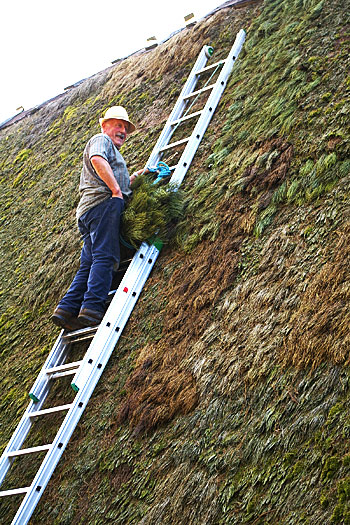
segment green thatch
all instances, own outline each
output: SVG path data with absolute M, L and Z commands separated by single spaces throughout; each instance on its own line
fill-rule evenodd
M 127 206 L 123 216 L 122 233 L 123 239 L 137 249 L 141 242 L 149 239 L 155 235 L 163 242 L 167 241 L 169 237 L 170 227 L 173 222 L 183 216 L 184 206 L 184 197 L 181 191 L 173 191 L 169 185 L 160 183 L 154 184 L 154 178 L 144 175 L 137 178 L 132 186 L 133 192 L 133 196 Z

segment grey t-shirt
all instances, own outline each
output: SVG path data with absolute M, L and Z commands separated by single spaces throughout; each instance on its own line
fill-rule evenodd
M 124 196 L 130 196 L 131 194 L 129 174 L 124 159 L 108 135 L 101 133 L 92 137 L 88 142 L 85 148 L 83 156 L 83 166 L 80 178 L 79 192 L 80 194 L 80 201 L 77 208 L 76 215 L 77 219 L 90 209 L 111 197 L 112 193 L 108 187 L 97 174 L 92 165 L 90 160 L 93 155 L 101 156 L 110 164 L 111 168 Z

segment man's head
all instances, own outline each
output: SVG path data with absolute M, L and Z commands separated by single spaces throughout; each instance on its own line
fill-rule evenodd
M 99 119 L 102 131 L 110 137 L 114 144 L 118 149 L 123 145 L 126 139 L 126 135 L 133 132 L 135 128 L 134 124 L 130 121 L 128 115 L 126 111 L 123 107 L 119 106 L 114 106 L 108 109 L 104 117 Z

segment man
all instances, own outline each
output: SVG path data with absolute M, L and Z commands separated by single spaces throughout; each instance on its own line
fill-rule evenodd
M 58 305 L 51 318 L 55 324 L 68 330 L 74 330 L 87 326 L 94 326 L 99 324 L 104 314 L 106 300 L 109 293 L 113 275 L 113 268 L 118 266 L 120 258 L 119 237 L 120 221 L 124 206 L 124 198 L 131 195 L 130 185 L 141 170 L 129 176 L 125 162 L 119 150 L 124 143 L 128 134 L 135 130 L 134 124 L 130 121 L 126 110 L 120 106 L 113 106 L 107 110 L 104 118 L 99 119 L 101 132 L 91 138 L 85 147 L 79 189 L 81 198 L 76 212 L 78 227 L 83 239 L 80 267 L 69 289 Z

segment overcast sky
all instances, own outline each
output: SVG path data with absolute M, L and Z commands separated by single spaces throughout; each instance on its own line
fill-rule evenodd
M 61 0 L 57 3 L 46 0 L 12 0 L 2 4 L 1 12 L 0 50 L 1 56 L 0 109 L 0 123 L 17 113 L 20 106 L 29 109 L 63 92 L 64 88 L 111 65 L 112 61 L 126 56 L 144 47 L 147 39 L 155 35 L 160 41 L 185 25 L 184 16 L 193 12 L 198 20 L 225 1 L 217 0 L 127 0 L 123 1 L 117 0 Z

